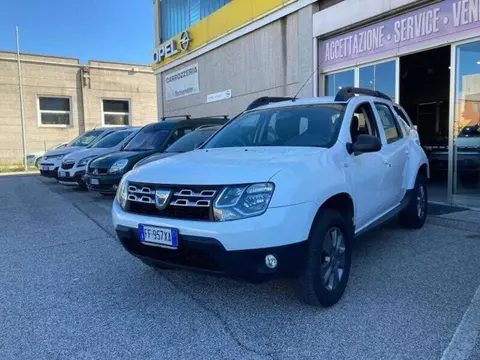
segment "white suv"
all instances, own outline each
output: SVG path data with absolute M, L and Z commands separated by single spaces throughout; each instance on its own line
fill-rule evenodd
M 257 281 L 267 280 L 276 277 L 296 277 L 301 297 L 309 304 L 331 306 L 340 299 L 346 286 L 351 266 L 352 242 L 356 236 L 398 214 L 403 225 L 413 228 L 421 228 L 426 220 L 427 196 L 425 182 L 429 175 L 429 167 L 426 155 L 420 146 L 417 133 L 409 120 L 402 119 L 396 112 L 400 108 L 384 94 L 364 89 L 344 88 L 334 97 L 306 99 L 260 98 L 249 106 L 246 111 L 230 121 L 197 150 L 147 164 L 126 174 L 119 187 L 112 211 L 113 222 L 119 239 L 126 250 L 147 264 L 159 268 L 187 268 Z

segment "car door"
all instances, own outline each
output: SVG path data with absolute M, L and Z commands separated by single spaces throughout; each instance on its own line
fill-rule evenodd
M 390 105 L 386 102 L 376 101 L 374 104 L 377 120 L 383 131 L 384 141 L 384 146 L 382 146 L 381 153 L 384 158 L 384 164 L 387 168 L 387 172 L 385 180 L 386 182 L 382 196 L 382 207 L 384 211 L 389 210 L 398 204 L 402 199 L 406 192 L 404 185 L 404 181 L 408 158 L 408 140 L 403 131 Z
M 355 221 L 357 230 L 361 229 L 375 219 L 381 213 L 380 200 L 381 196 L 386 185 L 385 180 L 386 172 L 386 168 L 383 155 L 379 152 L 356 154 L 348 154 L 346 165 L 348 175 L 355 206 Z M 377 122 L 373 111 L 372 106 L 369 102 L 365 102 L 359 104 L 355 109 L 351 119 L 347 119 L 352 143 L 353 144 L 360 135 L 369 135 L 378 137 L 381 140 Z

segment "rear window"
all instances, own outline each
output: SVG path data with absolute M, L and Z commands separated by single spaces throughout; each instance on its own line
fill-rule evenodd
M 89 145 L 90 144 L 101 135 L 104 131 L 105 130 L 90 130 L 81 135 L 73 140 L 67 145 L 70 146 L 74 146 L 85 147 Z
M 154 127 L 145 127 L 136 134 L 130 141 L 124 149 L 126 151 L 144 151 L 155 150 L 160 148 L 164 145 L 165 141 L 170 134 L 170 130 L 166 129 L 161 129 Z
M 133 133 L 133 129 L 132 131 L 118 131 L 111 134 L 105 137 L 96 143 L 92 148 L 111 148 L 116 146 L 122 142 L 124 140 L 130 135 Z
M 187 134 L 178 140 L 169 147 L 165 152 L 184 152 L 194 150 L 196 146 L 202 143 L 208 139 L 216 130 L 203 130 L 191 132 Z

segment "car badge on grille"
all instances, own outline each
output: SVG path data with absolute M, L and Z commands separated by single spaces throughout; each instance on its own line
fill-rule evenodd
M 168 200 L 169 200 L 171 194 L 171 190 L 167 190 L 157 189 L 155 192 L 155 204 L 157 209 L 161 210 L 165 209 L 168 204 Z
M 98 175 L 98 169 L 94 169 L 93 172 L 94 175 Z

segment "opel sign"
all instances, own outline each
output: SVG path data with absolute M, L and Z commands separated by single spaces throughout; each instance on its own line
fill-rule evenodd
M 179 41 L 180 48 L 177 48 L 177 43 L 175 39 L 171 39 L 166 42 L 162 44 L 154 50 L 152 55 L 154 64 L 160 63 L 165 60 L 165 59 L 177 54 L 181 51 L 186 51 L 189 49 L 191 41 L 191 37 L 188 31 L 185 30 L 181 33 Z

